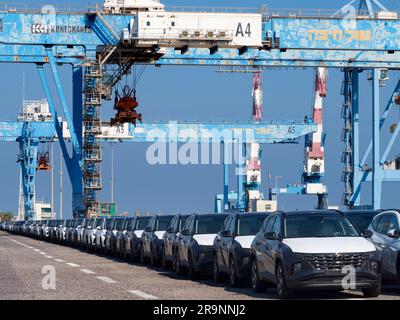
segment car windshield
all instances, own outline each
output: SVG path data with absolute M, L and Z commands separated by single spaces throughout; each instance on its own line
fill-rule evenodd
M 137 225 L 137 230 L 144 230 L 148 224 L 148 222 L 149 222 L 151 218 L 149 217 L 141 217 L 139 220 L 138 227 Z
M 129 218 L 127 224 L 127 231 L 132 231 L 134 227 L 136 219 L 135 221 L 135 218 Z
M 183 217 L 182 216 L 181 221 L 179 228 L 179 231 L 182 231 L 184 226 L 185 226 L 186 222 L 188 218 L 189 217 Z
M 118 231 L 122 231 L 125 220 L 126 219 L 118 219 L 116 220 L 115 229 Z
M 96 228 L 103 226 L 102 225 L 103 219 L 99 218 L 100 219 L 96 219 L 96 223 L 95 224 Z
M 170 223 L 173 218 L 174 217 L 160 217 L 158 220 L 158 224 L 156 232 L 157 231 L 166 231 Z
M 250 216 L 244 216 L 239 219 L 238 224 L 238 236 L 245 236 L 256 235 L 259 231 L 261 227 L 262 224 L 266 218 L 266 216 L 254 216 L 248 215 Z
M 351 220 L 360 231 L 366 230 L 369 226 L 372 220 L 376 214 L 376 212 L 350 212 L 346 213 L 347 217 Z
M 90 219 L 85 219 L 83 227 L 85 228 L 89 225 Z
M 357 230 L 347 218 L 339 214 L 303 214 L 299 215 L 290 215 L 285 217 L 284 222 L 284 238 L 296 238 L 341 237 L 356 237 L 361 236 Z
M 114 220 L 112 219 L 107 219 L 106 222 L 106 228 L 107 230 L 111 230 L 111 229 L 113 225 Z
M 81 226 L 82 226 L 83 220 L 84 219 L 79 219 L 76 224 L 76 227 Z
M 199 217 L 196 226 L 196 230 L 195 234 L 215 234 L 219 232 L 223 227 L 224 222 L 227 216 L 223 215 L 215 215 L 217 216 L 213 216 Z

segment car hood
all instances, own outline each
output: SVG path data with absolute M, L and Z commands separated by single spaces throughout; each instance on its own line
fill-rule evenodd
M 142 235 L 144 231 L 145 230 L 136 230 L 138 231 L 134 231 L 134 233 L 136 236 L 136 237 L 140 238 Z
M 256 236 L 237 236 L 234 240 L 240 244 L 242 248 L 247 249 L 249 249 L 250 248 L 253 241 L 255 237 Z
M 213 243 L 216 236 L 216 234 L 202 234 L 200 235 L 195 235 L 194 234 L 193 239 L 196 240 L 199 245 L 206 246 L 213 246 Z
M 155 235 L 158 239 L 162 239 L 166 231 L 158 231 L 154 232 Z
M 283 243 L 289 247 L 293 252 L 298 253 L 320 254 L 323 253 L 353 253 L 372 252 L 376 250 L 375 246 L 369 241 L 362 237 L 334 237 L 330 238 L 307 238 L 285 239 L 284 238 Z

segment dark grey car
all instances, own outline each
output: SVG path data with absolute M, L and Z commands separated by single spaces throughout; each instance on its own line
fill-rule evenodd
M 340 291 L 345 289 L 343 282 L 349 271 L 354 270 L 354 289 L 359 289 L 368 297 L 375 297 L 380 294 L 381 286 L 380 254 L 372 243 L 365 238 L 371 236 L 370 232 L 363 237 L 343 213 L 335 211 L 316 211 L 314 212 L 299 212 L 279 213 L 271 215 L 263 224 L 260 231 L 256 236 L 251 246 L 252 272 L 251 280 L 253 289 L 257 292 L 265 291 L 266 283 L 276 285 L 280 298 L 288 298 L 296 289 L 328 289 Z
M 178 234 L 176 242 L 176 249 L 174 253 L 174 269 L 178 275 L 187 270 L 190 279 L 195 279 L 201 274 L 212 274 L 213 270 L 214 254 L 213 243 L 217 233 L 223 229 L 225 220 L 228 216 L 227 214 L 208 214 L 204 215 L 194 214 L 188 218 L 182 231 Z
M 234 213 L 229 216 L 224 225 L 224 229 L 216 235 L 213 246 L 214 248 L 214 281 L 221 282 L 225 276 L 229 276 L 229 283 L 231 287 L 238 287 L 243 285 L 249 283 L 251 272 L 251 252 L 250 250 L 252 242 L 259 231 L 262 224 L 266 218 L 270 215 L 269 213 L 245 214 Z
M 142 235 L 142 247 L 140 263 L 145 264 L 149 262 L 152 266 L 156 266 L 161 262 L 163 253 L 163 246 L 164 244 L 163 237 L 166 232 L 171 221 L 174 217 L 174 215 L 160 215 L 156 216 L 153 216 L 146 227 Z
M 382 276 L 385 281 L 392 281 L 400 285 L 400 212 L 397 210 L 389 210 L 381 213 L 374 218 L 369 228 L 373 233 L 372 240 L 377 247 L 377 249 L 381 252 L 382 258 Z
M 171 221 L 163 237 L 163 248 L 162 263 L 162 267 L 168 269 L 172 267 L 175 246 L 178 233 L 181 232 L 184 225 L 186 221 L 189 216 L 187 215 L 183 215 L 177 214 Z

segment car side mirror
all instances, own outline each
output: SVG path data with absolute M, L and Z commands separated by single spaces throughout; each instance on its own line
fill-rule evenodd
M 152 232 L 153 231 L 151 227 L 146 227 L 145 231 L 148 232 Z
M 175 233 L 175 230 L 173 228 L 169 228 L 167 231 L 167 233 Z
M 400 230 L 396 229 L 392 229 L 394 230 L 389 230 L 387 234 L 387 236 L 391 237 L 392 238 L 400 238 Z
M 190 231 L 186 229 L 187 230 L 184 230 L 180 233 L 185 236 L 189 236 L 190 235 Z
M 271 240 L 277 240 L 278 238 L 275 232 L 267 232 L 268 233 L 265 233 L 264 237 L 266 238 L 264 239 Z
M 229 230 L 223 230 L 225 231 L 221 231 L 220 235 L 223 237 L 228 237 L 232 236 Z
M 364 230 L 362 234 L 364 238 L 371 238 L 373 236 L 373 232 L 372 231 L 367 229 L 368 230 Z

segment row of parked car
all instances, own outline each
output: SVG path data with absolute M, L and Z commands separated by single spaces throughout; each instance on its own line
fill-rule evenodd
M 256 292 L 263 292 L 270 286 L 276 286 L 279 297 L 284 298 L 290 297 L 297 289 L 324 289 L 343 290 L 343 279 L 348 270 L 355 270 L 355 282 L 351 288 L 361 290 L 367 298 L 380 295 L 382 279 L 400 283 L 400 230 L 399 225 L 400 213 L 396 209 L 387 211 L 355 211 L 344 213 L 337 211 L 287 212 L 244 214 L 237 213 L 225 214 L 160 215 L 149 217 L 108 217 L 68 220 L 25 221 L 10 223 L 3 223 L 0 228 L 9 232 L 78 248 L 88 251 L 144 264 L 172 269 L 179 275 L 186 275 L 194 281 L 201 275 L 212 275 L 216 282 L 228 282 L 231 287 L 251 286 Z

